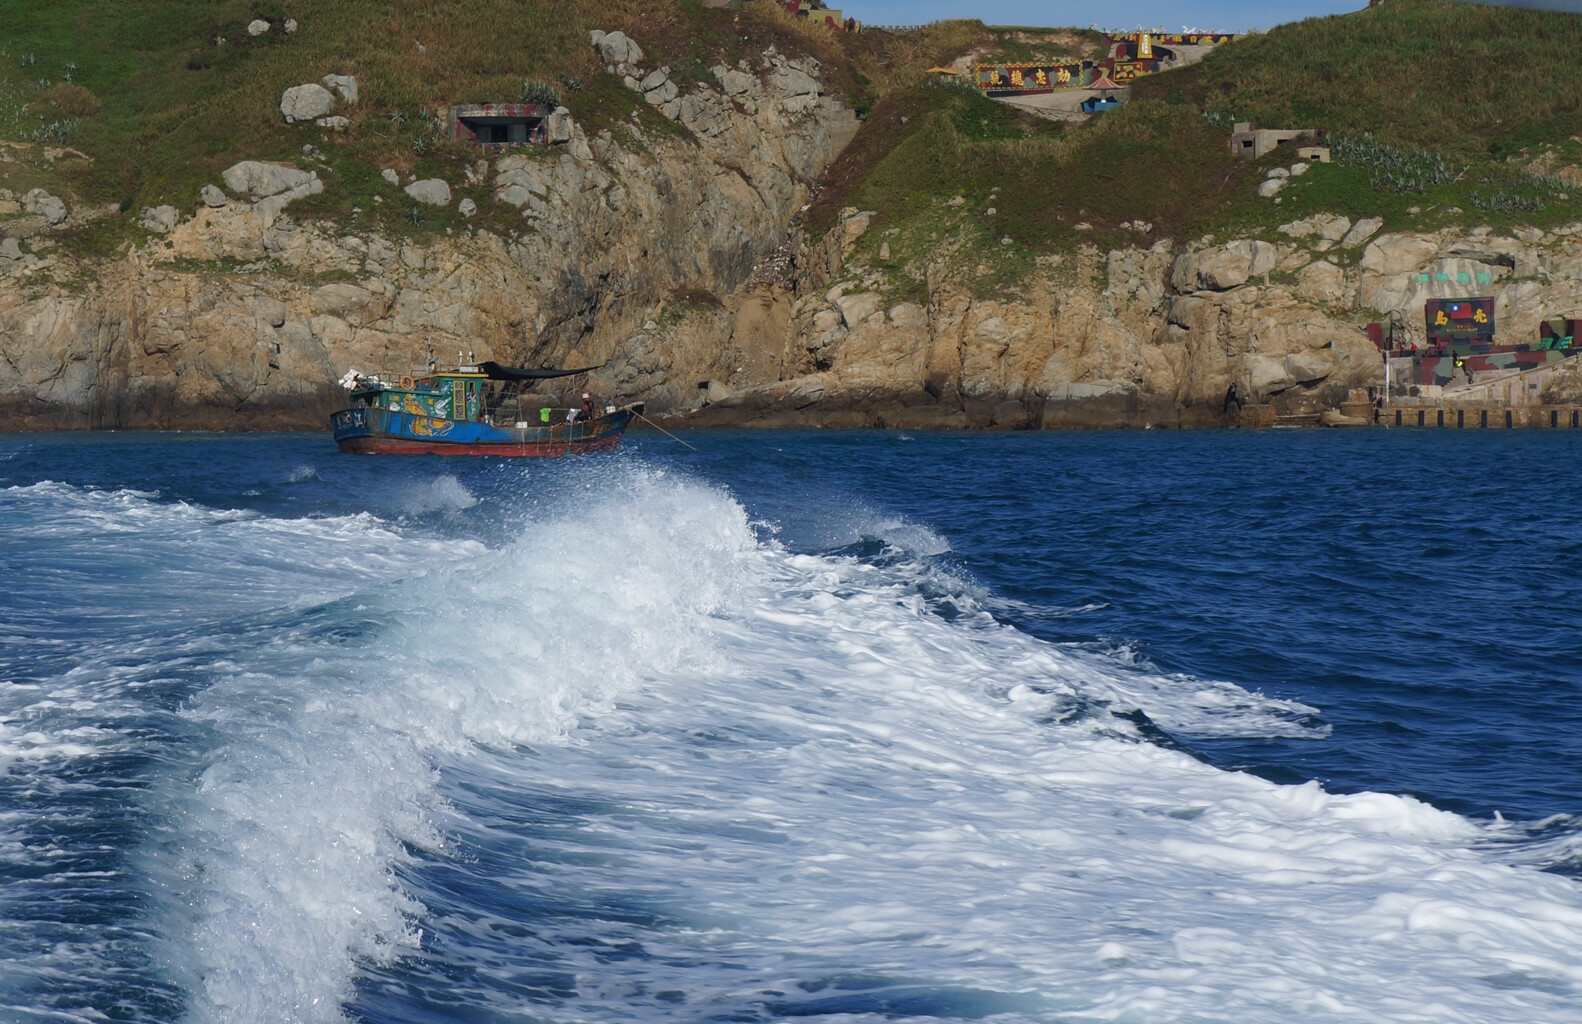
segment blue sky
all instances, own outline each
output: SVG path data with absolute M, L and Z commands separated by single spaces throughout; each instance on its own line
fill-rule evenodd
M 1180 31 L 1183 25 L 1206 30 L 1243 31 L 1249 28 L 1266 28 L 1307 17 L 1348 12 L 1364 8 L 1368 0 L 1259 0 L 1255 2 L 1232 0 L 1018 0 L 843 0 L 827 0 L 828 5 L 872 25 L 896 24 L 911 25 L 944 18 L 977 17 L 989 24 L 1084 27 L 1096 23 L 1109 28 L 1164 27 L 1168 31 Z M 1582 0 L 1529 0 L 1520 5 L 1575 11 L 1582 8 Z

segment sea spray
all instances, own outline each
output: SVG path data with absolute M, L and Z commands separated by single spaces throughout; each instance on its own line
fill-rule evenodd
M 1182 735 L 1322 735 L 1321 712 L 1304 704 L 1032 637 L 995 619 L 996 599 L 940 554 L 952 546 L 930 528 L 859 516 L 833 552 L 793 547 L 754 521 L 729 489 L 625 459 L 574 474 L 538 470 L 516 534 L 503 544 L 365 515 L 299 518 L 57 485 L 1 494 L 15 535 L 47 540 L 57 571 L 103 609 L 139 600 L 141 620 L 98 623 L 92 652 L 57 627 L 61 653 L 25 662 L 36 693 L 13 706 L 62 738 L 83 724 L 110 730 L 91 742 L 141 747 L 142 833 L 114 885 L 157 890 L 140 978 L 172 988 L 191 1021 L 442 1019 L 438 1006 L 550 1020 L 773 1019 L 789 1016 L 1357 1020 L 1562 1021 L 1572 1014 L 1582 902 L 1571 880 L 1510 863 L 1484 827 L 1408 797 L 1284 785 L 1215 767 L 1149 737 L 1160 724 Z M 53 964 L 42 951 L 27 961 L 88 1005 L 123 980 L 86 941 Z M 34 763 L 39 784 L 96 755 L 64 750 Z M 133 1006 L 133 1019 L 171 1020 L 164 988 Z M 37 986 L 26 991 L 40 1020 L 61 1006 Z

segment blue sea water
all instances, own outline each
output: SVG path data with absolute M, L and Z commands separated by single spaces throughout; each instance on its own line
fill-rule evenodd
M 1576 627 L 1582 577 L 1582 440 L 1568 431 L 1080 433 L 1076 434 L 732 433 L 630 437 L 619 454 L 560 461 L 343 457 L 324 435 L 8 435 L 0 444 L 0 1021 L 258 1022 L 737 1021 L 815 1020 L 1576 1022 L 1582 1002 L 1582 646 Z

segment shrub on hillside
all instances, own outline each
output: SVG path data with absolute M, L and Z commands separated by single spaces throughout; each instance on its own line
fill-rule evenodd
M 538 106 L 552 108 L 559 106 L 561 101 L 558 91 L 551 85 L 542 81 L 528 80 L 523 83 L 522 92 L 522 99 L 524 103 L 530 103 Z
M 101 108 L 101 103 L 87 88 L 67 82 L 53 85 L 42 91 L 32 105 L 34 109 L 42 113 L 47 106 L 51 112 L 57 110 L 64 116 L 78 118 L 90 116 Z
M 1332 157 L 1336 163 L 1362 168 L 1370 172 L 1371 185 L 1375 190 L 1399 193 L 1424 194 L 1432 187 L 1455 180 L 1457 174 L 1439 153 L 1424 150 L 1410 151 L 1397 148 L 1379 141 L 1369 133 L 1356 137 L 1340 139 L 1331 146 Z

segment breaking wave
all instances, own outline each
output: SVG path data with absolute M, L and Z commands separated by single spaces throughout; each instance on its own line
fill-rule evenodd
M 1113 653 L 1040 641 L 997 620 L 995 598 L 941 561 L 950 544 L 926 527 L 862 513 L 822 525 L 823 545 L 796 551 L 722 489 L 628 461 L 609 461 L 574 484 L 550 476 L 516 539 L 497 546 L 362 515 L 290 519 L 48 483 L 0 491 L 9 533 L 50 552 L 19 560 L 74 597 L 79 641 L 49 607 L 20 605 L 10 633 L 0 745 L 9 783 L 88 823 L 78 831 L 13 813 L 0 837 L 0 912 L 14 923 L 0 1003 L 27 1020 L 104 1019 L 105 991 L 133 991 L 131 1018 L 212 1022 L 448 1019 L 442 1006 L 551 1020 L 987 1017 L 1034 1020 L 1570 1021 L 1582 973 L 1582 897 L 1573 881 L 1525 862 L 1490 829 L 1405 796 L 1284 785 L 1207 765 L 1175 742 L 1195 736 L 1324 736 L 1320 710 L 1225 683 L 1163 673 Z M 43 845 L 127 898 L 62 942 L 42 909 L 43 882 L 22 869 Z M 414 511 L 466 511 L 477 501 L 455 477 L 438 477 Z M 96 826 L 128 829 L 117 854 L 91 850 Z

